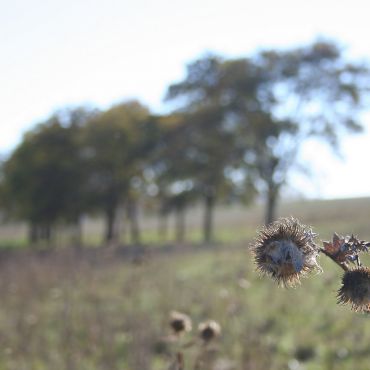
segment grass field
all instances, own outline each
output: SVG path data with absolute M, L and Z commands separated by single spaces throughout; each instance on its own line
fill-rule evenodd
M 187 342 L 196 335 L 196 325 L 209 317 L 222 325 L 222 335 L 206 354 L 208 359 L 201 369 L 229 370 L 266 369 L 345 369 L 368 370 L 370 362 L 370 317 L 352 312 L 346 307 L 336 305 L 336 291 L 340 285 L 341 270 L 323 256 L 319 259 L 325 273 L 304 279 L 301 286 L 295 289 L 279 289 L 272 280 L 262 279 L 256 274 L 247 248 L 248 242 L 258 226 L 261 210 L 257 207 L 248 211 L 241 209 L 224 209 L 217 214 L 217 236 L 228 235 L 221 239 L 228 242 L 210 246 L 192 245 L 175 246 L 165 249 L 147 247 L 145 255 L 125 253 L 125 248 L 100 248 L 77 250 L 66 248 L 49 251 L 5 251 L 0 254 L 0 370 L 64 370 L 92 370 L 97 369 L 116 370 L 167 370 L 177 346 L 162 339 L 169 336 L 168 315 L 174 309 L 188 313 L 193 319 L 194 333 L 183 339 Z M 333 231 L 341 233 L 356 233 L 361 238 L 370 239 L 369 217 L 370 213 L 370 198 L 325 202 L 303 202 L 284 205 L 281 209 L 281 215 L 293 215 L 313 226 L 323 239 L 329 239 Z M 192 370 L 202 348 L 198 342 L 185 350 L 185 369 Z M 189 225 L 189 233 L 198 234 L 195 215 Z
M 293 216 L 308 224 L 314 226 L 316 231 L 320 233 L 323 239 L 329 238 L 334 230 L 340 233 L 354 233 L 370 240 L 370 229 L 367 220 L 370 215 L 370 198 L 355 198 L 353 199 L 329 200 L 325 201 L 319 200 L 306 200 L 282 203 L 278 210 L 278 216 Z M 242 242 L 251 239 L 263 221 L 263 207 L 258 204 L 249 207 L 237 206 L 221 206 L 216 209 L 214 222 L 215 238 L 217 242 L 226 243 Z M 158 221 L 157 216 L 149 213 L 145 214 L 140 215 L 140 221 L 143 243 L 148 244 L 157 244 L 170 243 L 174 241 L 175 235 L 173 227 L 175 220 L 169 217 L 168 238 L 164 241 L 159 239 L 158 230 Z M 26 247 L 27 230 L 26 226 L 22 224 L 0 224 L 0 247 Z M 192 208 L 186 214 L 186 241 L 194 243 L 200 243 L 202 239 L 201 229 L 202 221 L 202 210 L 198 208 Z M 102 220 L 87 218 L 83 222 L 83 237 L 85 244 L 97 246 L 101 244 L 104 227 Z M 56 245 L 69 245 L 68 231 L 63 228 L 57 232 Z M 127 227 L 123 219 L 120 226 L 121 232 L 121 240 L 123 244 L 129 242 Z

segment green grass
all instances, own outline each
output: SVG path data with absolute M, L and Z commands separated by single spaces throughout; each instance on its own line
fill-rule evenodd
M 218 212 L 216 220 L 216 237 L 223 243 L 205 248 L 201 246 L 187 246 L 165 253 L 156 248 L 152 253 L 139 258 L 123 254 L 123 249 L 98 248 L 79 251 L 68 248 L 54 249 L 48 253 L 36 251 L 3 251 L 0 260 L 0 370 L 96 370 L 163 370 L 169 367 L 175 347 L 162 339 L 169 335 L 168 316 L 171 310 L 183 311 L 192 317 L 195 330 L 184 341 L 195 335 L 198 323 L 207 319 L 214 319 L 222 325 L 222 336 L 215 344 L 209 364 L 205 364 L 204 369 L 238 370 L 257 369 L 345 369 L 368 370 L 370 361 L 370 317 L 350 311 L 349 307 L 336 305 L 336 290 L 340 287 L 341 270 L 324 256 L 319 259 L 325 273 L 310 276 L 302 281 L 302 285 L 294 289 L 279 288 L 267 278 L 262 279 L 256 274 L 247 246 L 261 220 L 261 210 L 257 207 L 248 211 L 240 208 L 224 209 Z M 292 215 L 313 226 L 323 240 L 328 239 L 334 231 L 344 234 L 354 232 L 364 239 L 370 240 L 368 221 L 370 199 L 323 202 L 307 202 L 286 204 L 280 209 L 281 215 Z M 185 370 L 192 370 L 201 346 L 195 345 L 185 351 Z M 195 216 L 189 221 L 189 239 L 195 242 L 201 239 Z M 158 242 L 155 228 L 148 222 L 145 226 L 147 242 Z M 370 265 L 369 257 L 363 260 Z
M 337 267 L 321 258 L 325 272 L 303 280 L 302 285 L 295 289 L 280 289 L 271 280 L 258 278 L 247 251 L 231 247 L 229 249 L 203 250 L 159 255 L 134 264 L 122 261 L 111 251 L 102 251 L 92 259 L 80 258 L 71 253 L 54 253 L 43 258 L 28 255 L 10 259 L 0 272 L 0 292 L 2 299 L 0 310 L 0 369 L 90 369 L 159 369 L 166 369 L 170 360 L 171 348 L 160 339 L 169 334 L 168 313 L 174 309 L 188 313 L 196 324 L 211 317 L 221 323 L 223 333 L 216 346 L 215 360 L 234 364 L 234 369 L 286 369 L 300 363 L 307 369 L 368 369 L 370 357 L 370 317 L 351 312 L 349 308 L 336 305 L 335 291 L 339 288 L 341 273 Z M 199 347 L 188 349 L 185 358 L 187 369 L 192 369 Z
M 8 238 L 4 238 L 0 240 L 0 250 L 4 250 L 8 249 L 12 250 L 15 249 L 19 249 L 28 247 L 28 243 L 26 239 L 22 238 L 12 238 L 6 239 Z

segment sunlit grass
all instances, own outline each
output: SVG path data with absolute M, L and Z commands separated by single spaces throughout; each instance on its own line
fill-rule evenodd
M 232 247 L 225 251 L 200 250 L 192 253 L 181 252 L 145 260 L 138 264 L 131 264 L 103 254 L 88 262 L 71 255 L 62 255 L 43 259 L 33 258 L 13 260 L 0 272 L 2 304 L 0 310 L 0 328 L 2 347 L 0 354 L 0 369 L 119 369 L 164 369 L 168 365 L 170 348 L 161 344 L 160 338 L 168 334 L 168 314 L 173 308 L 185 312 L 191 316 L 195 324 L 208 318 L 218 320 L 224 330 L 219 343 L 218 358 L 234 363 L 236 369 L 287 369 L 295 360 L 305 365 L 305 369 L 368 369 L 369 355 L 370 326 L 367 316 L 353 313 L 347 308 L 336 305 L 335 291 L 339 288 L 340 270 L 321 258 L 325 273 L 304 279 L 300 287 L 288 290 L 277 287 L 274 282 L 257 276 L 247 250 Z M 195 351 L 189 349 L 185 359 L 189 365 L 194 361 Z
M 52 252 L 44 254 L 27 250 L 9 255 L 1 261 L 0 272 L 0 370 L 93 369 L 126 370 L 166 369 L 171 359 L 171 346 L 160 340 L 169 333 L 168 314 L 173 309 L 190 314 L 195 326 L 206 319 L 214 319 L 222 325 L 222 336 L 218 342 L 217 359 L 230 365 L 230 370 L 303 368 L 308 369 L 346 369 L 367 370 L 370 359 L 370 324 L 368 316 L 354 313 L 347 308 L 336 304 L 336 292 L 340 285 L 341 270 L 324 257 L 319 258 L 325 272 L 302 280 L 302 286 L 289 290 L 278 288 L 274 282 L 257 275 L 247 247 L 260 223 L 259 213 L 244 213 L 239 209 L 228 208 L 216 214 L 215 243 L 203 248 L 201 228 L 194 221 L 189 223 L 185 245 L 166 253 L 154 253 L 166 244 L 176 245 L 173 229 L 165 242 L 159 240 L 156 228 L 143 226 L 143 242 L 148 245 L 149 254 L 133 258 L 121 252 L 125 249 L 98 248 L 79 251 L 72 248 L 54 248 Z M 282 207 L 281 216 L 294 215 L 304 223 L 311 224 L 322 240 L 329 239 L 334 231 L 345 234 L 353 232 L 363 239 L 370 239 L 368 224 L 370 199 L 359 200 L 294 204 Z M 13 235 L 7 233 L 0 244 L 5 248 L 26 247 L 25 234 Z M 85 233 L 86 245 L 101 246 L 101 234 Z M 186 369 L 191 370 L 197 351 L 193 348 L 185 352 Z M 370 258 L 364 257 L 363 262 L 370 265 Z M 195 243 L 192 248 L 187 243 Z

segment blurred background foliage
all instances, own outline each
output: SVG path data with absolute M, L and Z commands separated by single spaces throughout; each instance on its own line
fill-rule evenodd
M 217 205 L 236 203 L 248 204 L 258 196 L 265 204 L 264 222 L 269 223 L 276 218 L 277 201 L 290 171 L 307 168 L 296 161 L 304 140 L 314 137 L 325 142 L 337 152 L 340 147 L 340 137 L 362 130 L 360 116 L 367 104 L 370 70 L 364 62 L 347 60 L 334 42 L 318 41 L 305 46 L 286 50 L 263 50 L 245 58 L 227 59 L 217 55 L 208 54 L 188 64 L 185 78 L 168 86 L 166 100 L 174 108 L 168 114 L 154 115 L 138 101 L 127 101 L 103 111 L 90 107 L 67 108 L 59 110 L 25 134 L 22 141 L 1 165 L 0 200 L 3 219 L 22 221 L 28 224 L 28 243 L 35 245 L 52 245 L 56 228 L 64 226 L 73 229 L 73 241 L 77 246 L 82 243 L 81 222 L 86 215 L 101 216 L 106 221 L 102 239 L 104 244 L 119 243 L 123 216 L 127 217 L 132 243 L 141 243 L 141 233 L 138 215 L 141 210 L 157 214 L 164 241 L 167 233 L 166 218 L 175 214 L 177 242 L 185 239 L 185 213 L 190 206 L 201 205 L 204 210 L 202 225 L 203 241 L 208 243 L 214 239 L 214 210 Z
M 370 332 L 366 317 L 335 305 L 335 290 L 339 288 L 340 274 L 336 267 L 321 261 L 326 273 L 303 281 L 301 289 L 279 290 L 273 282 L 258 279 L 245 244 L 254 237 L 256 229 L 280 216 L 294 215 L 304 223 L 312 224 L 322 239 L 329 239 L 334 231 L 343 234 L 353 233 L 369 239 L 369 199 L 318 201 L 299 201 L 277 204 L 291 171 L 309 172 L 310 163 L 299 163 L 298 158 L 304 141 L 316 138 L 338 153 L 342 136 L 362 131 L 361 113 L 367 108 L 370 72 L 369 66 L 361 61 L 347 60 L 336 42 L 318 41 L 311 44 L 287 50 L 264 50 L 244 58 L 230 59 L 209 53 L 189 63 L 184 78 L 168 86 L 166 100 L 171 108 L 166 114 L 156 115 L 138 101 L 125 101 L 104 111 L 90 106 L 62 108 L 25 134 L 19 145 L 2 161 L 0 175 L 0 296 L 0 370 L 79 369 L 166 370 L 173 359 L 174 345 L 163 339 L 169 336 L 168 313 L 174 309 L 190 314 L 195 326 L 206 319 L 215 319 L 222 325 L 222 336 L 215 344 L 205 370 L 328 369 L 368 370 Z M 198 355 L 199 345 L 185 351 L 185 369 L 192 369 Z M 353 181 L 361 181 L 361 174 L 354 174 Z M 81 248 L 104 245 L 111 248 Z

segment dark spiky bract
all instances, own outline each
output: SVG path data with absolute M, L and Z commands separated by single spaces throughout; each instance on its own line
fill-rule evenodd
M 316 269 L 322 271 L 316 260 L 319 253 L 319 249 L 314 240 L 316 235 L 310 227 L 301 224 L 297 219 L 291 218 L 283 218 L 263 228 L 251 246 L 255 262 L 257 266 L 257 270 L 263 274 L 271 277 L 283 286 L 293 286 L 300 282 L 300 277 Z
M 191 331 L 192 327 L 192 323 L 190 317 L 186 314 L 175 311 L 170 312 L 170 325 L 175 334 L 180 334 Z
M 198 331 L 199 329 L 199 334 L 202 340 L 206 343 L 210 342 L 210 341 L 219 336 L 220 336 L 221 332 L 221 327 L 216 321 L 212 320 L 207 321 L 199 324 Z
M 366 267 L 361 267 L 351 270 L 345 272 L 342 279 L 342 285 L 338 292 L 338 304 L 350 304 L 352 309 L 352 310 L 360 312 L 370 312 L 370 269 Z

